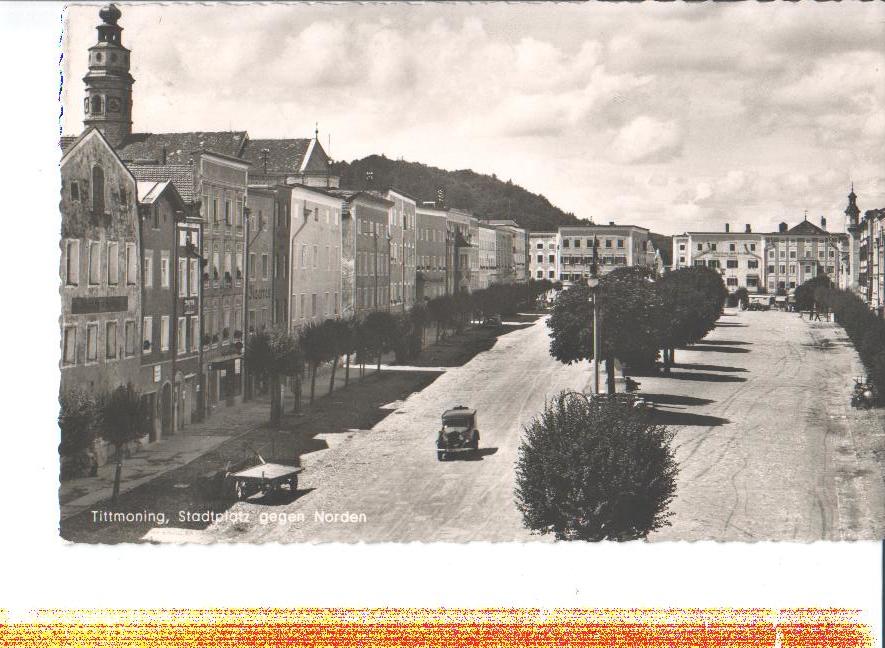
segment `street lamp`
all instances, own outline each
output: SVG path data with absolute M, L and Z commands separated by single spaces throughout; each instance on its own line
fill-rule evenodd
M 598 304 L 597 291 L 599 284 L 599 280 L 597 276 L 592 276 L 587 279 L 587 284 L 591 292 L 591 301 L 593 309 L 593 321 L 592 325 L 593 343 L 594 386 L 594 394 L 599 394 L 599 351 L 600 341 L 598 315 Z

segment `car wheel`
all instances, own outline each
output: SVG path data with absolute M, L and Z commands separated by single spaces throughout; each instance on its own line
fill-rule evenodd
M 298 485 L 298 480 L 297 476 L 293 476 L 289 481 L 289 488 L 290 492 L 295 493 L 293 492 L 297 491 Z
M 438 461 L 444 461 L 445 459 L 445 453 L 442 451 L 437 451 L 437 457 Z
M 236 481 L 236 496 L 237 500 L 241 500 L 245 499 L 245 490 L 244 486 L 242 482 Z
M 479 433 L 475 432 L 470 443 L 470 445 L 471 449 L 475 451 L 478 450 L 479 446 Z

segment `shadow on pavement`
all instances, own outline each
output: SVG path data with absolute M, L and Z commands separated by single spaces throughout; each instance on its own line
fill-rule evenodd
M 684 350 L 701 351 L 706 351 L 726 353 L 750 353 L 749 349 L 731 346 L 722 346 L 706 344 L 701 345 L 694 345 Z
M 718 321 L 715 325 L 716 328 L 720 328 L 741 327 L 747 327 L 747 325 L 746 324 L 734 323 L 718 323 Z
M 747 379 L 743 377 L 726 375 L 715 373 L 689 372 L 672 372 L 669 374 L 661 374 L 661 377 L 679 380 L 697 381 L 704 382 L 746 382 Z
M 714 401 L 710 399 L 687 396 L 666 394 L 644 393 L 640 395 L 647 400 L 652 402 L 657 405 L 673 405 L 700 406 L 713 403 Z
M 701 341 L 701 344 L 713 345 L 736 346 L 747 346 L 752 345 L 752 342 L 741 341 L 733 340 L 709 340 L 705 339 Z
M 730 420 L 715 416 L 696 414 L 680 411 L 654 410 L 651 415 L 652 422 L 662 425 L 685 426 L 699 426 L 706 427 L 719 426 L 730 423 Z
M 460 455 L 453 455 L 447 459 L 450 461 L 454 460 L 471 461 L 482 461 L 484 457 L 492 455 L 498 451 L 498 447 L 486 447 L 484 448 L 480 448 L 475 452 L 465 453 Z
M 314 488 L 308 488 L 302 489 L 300 488 L 293 492 L 286 489 L 281 489 L 274 493 L 268 494 L 261 496 L 254 496 L 247 499 L 250 504 L 270 506 L 277 506 L 290 504 L 316 489 Z
M 674 368 L 686 369 L 703 371 L 726 372 L 747 372 L 747 369 L 739 367 L 705 364 L 686 363 L 675 363 Z M 667 374 L 661 374 L 665 376 Z

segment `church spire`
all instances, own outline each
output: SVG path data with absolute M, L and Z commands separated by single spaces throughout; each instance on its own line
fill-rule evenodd
M 856 202 L 857 197 L 854 191 L 853 183 L 852 181 L 850 192 L 848 196 L 848 205 L 845 210 L 848 231 L 851 231 L 858 228 L 860 212 Z
M 100 8 L 99 17 L 103 22 L 96 27 L 98 42 L 89 49 L 89 70 L 83 80 L 86 86 L 86 95 L 84 101 L 84 127 L 94 127 L 101 131 L 113 146 L 119 146 L 132 131 L 132 85 L 134 81 L 130 73 L 130 51 L 122 46 L 121 35 L 123 28 L 117 24 L 123 13 L 113 3 Z

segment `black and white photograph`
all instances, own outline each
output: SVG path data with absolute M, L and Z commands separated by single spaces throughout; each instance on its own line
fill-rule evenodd
M 58 429 L 33 432 L 58 438 L 58 534 L 73 544 L 460 543 L 882 541 L 885 529 L 885 2 L 739 3 L 71 3 L 60 21 L 59 247 L 40 254 L 58 276 L 58 369 Z

